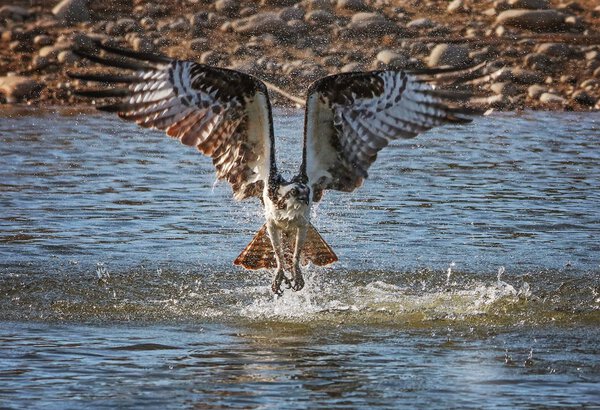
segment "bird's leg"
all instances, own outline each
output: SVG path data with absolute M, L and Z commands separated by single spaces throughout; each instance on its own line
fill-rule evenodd
M 294 251 L 292 262 L 292 279 L 293 283 L 292 288 L 294 291 L 298 291 L 303 288 L 305 283 L 303 277 L 302 273 L 300 269 L 300 257 L 303 250 L 306 239 L 307 233 L 307 226 L 301 226 L 297 228 L 297 232 Z
M 272 284 L 272 292 L 278 295 L 283 295 L 283 290 L 281 289 L 281 285 L 284 281 L 288 285 L 288 289 L 291 285 L 290 280 L 285 276 L 283 266 L 283 249 L 281 245 L 281 230 L 275 226 L 275 224 L 271 222 L 267 222 L 267 229 L 274 251 L 277 265 L 275 275 Z

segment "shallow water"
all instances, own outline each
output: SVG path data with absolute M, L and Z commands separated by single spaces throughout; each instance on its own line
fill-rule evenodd
M 0 401 L 5 407 L 154 407 L 275 408 L 281 406 L 343 408 L 408 405 L 423 407 L 559 407 L 600 405 L 600 114 L 561 113 L 494 114 L 465 127 L 446 127 L 384 149 L 365 186 L 353 194 L 328 193 L 313 215 L 314 223 L 340 257 L 340 262 L 325 269 L 308 268 L 306 290 L 276 299 L 270 293 L 268 272 L 245 272 L 230 264 L 263 222 L 259 203 L 234 203 L 227 183 L 216 184 L 210 160 L 166 137 L 96 113 L 19 108 L 0 113 Z M 300 163 L 301 113 L 278 110 L 275 120 L 280 168 L 294 172 Z

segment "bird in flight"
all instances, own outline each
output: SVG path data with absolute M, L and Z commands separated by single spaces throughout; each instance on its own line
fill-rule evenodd
M 310 207 L 321 199 L 325 190 L 350 192 L 361 186 L 379 151 L 393 140 L 411 138 L 433 127 L 450 123 L 467 123 L 480 111 L 471 106 L 475 99 L 473 93 L 459 90 L 458 86 L 482 78 L 482 65 L 463 69 L 450 68 L 342 73 L 321 78 L 309 87 L 305 103 L 304 140 L 301 165 L 297 174 L 288 181 L 279 172 L 275 159 L 275 144 L 272 112 L 266 83 L 250 75 L 233 70 L 113 47 L 98 42 L 96 51 L 75 50 L 80 57 L 117 70 L 96 74 L 70 73 L 73 78 L 102 84 L 103 88 L 78 90 L 76 94 L 89 98 L 110 100 L 97 108 L 104 111 L 116 112 L 121 119 L 134 122 L 143 127 L 158 129 L 211 157 L 218 177 L 230 182 L 235 200 L 257 197 L 264 207 L 265 223 L 233 263 L 248 269 L 274 269 L 272 292 L 282 294 L 282 284 L 297 292 L 305 286 L 301 267 L 311 263 L 321 267 L 339 260 L 335 253 L 310 222 Z

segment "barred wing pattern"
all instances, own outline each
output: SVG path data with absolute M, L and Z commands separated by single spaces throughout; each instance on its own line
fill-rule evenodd
M 135 122 L 141 126 L 164 130 L 169 136 L 179 139 L 183 144 L 195 147 L 213 160 L 218 178 L 227 180 L 232 186 L 235 199 L 242 199 L 253 196 L 261 198 L 264 185 L 276 171 L 274 156 L 274 139 L 271 108 L 266 87 L 261 81 L 249 75 L 231 70 L 216 68 L 188 61 L 175 60 L 153 54 L 136 52 L 98 44 L 99 48 L 117 57 L 102 57 L 79 50 L 75 51 L 81 56 L 105 66 L 129 70 L 134 73 L 102 74 L 70 74 L 74 78 L 111 85 L 109 89 L 79 90 L 77 94 L 93 98 L 116 98 L 116 102 L 97 107 L 101 110 L 117 113 L 122 119 Z
M 433 127 L 448 123 L 464 123 L 472 121 L 469 116 L 480 112 L 468 106 L 473 94 L 469 92 L 456 91 L 455 87 L 462 82 L 477 76 L 473 73 L 482 67 L 475 67 L 458 73 L 456 69 L 434 69 L 411 72 L 399 71 L 379 71 L 359 73 L 347 73 L 325 77 L 315 82 L 310 88 L 307 96 L 303 159 L 300 174 L 312 188 L 314 202 L 320 200 L 324 189 L 329 189 L 350 192 L 359 187 L 368 176 L 368 169 L 376 159 L 378 152 L 393 140 L 413 137 Z M 447 90 L 435 88 L 438 83 L 453 86 Z

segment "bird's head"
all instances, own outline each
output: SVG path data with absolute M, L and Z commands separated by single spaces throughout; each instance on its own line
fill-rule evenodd
M 309 204 L 310 200 L 310 188 L 306 184 L 299 182 L 293 182 L 285 184 L 280 185 L 278 192 L 280 198 L 279 203 L 280 208 L 295 208 L 301 205 L 305 206 Z

